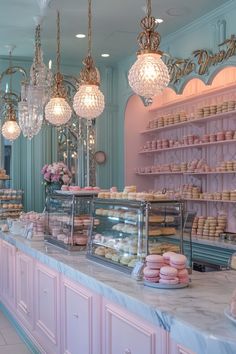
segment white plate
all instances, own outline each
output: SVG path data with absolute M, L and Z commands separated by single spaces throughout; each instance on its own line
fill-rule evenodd
M 236 324 L 236 318 L 232 316 L 230 310 L 229 306 L 227 306 L 224 310 L 224 312 L 225 316 L 235 324 Z
M 172 284 L 154 283 L 146 281 L 144 281 L 144 285 L 147 286 L 160 289 L 178 289 L 185 288 L 189 286 L 189 283 L 186 283 Z
M 57 194 L 66 195 L 97 195 L 98 193 L 98 191 L 89 190 L 85 191 L 87 190 L 73 191 L 67 191 L 57 190 L 55 191 Z

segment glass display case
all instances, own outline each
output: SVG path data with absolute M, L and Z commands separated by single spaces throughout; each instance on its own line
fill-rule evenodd
M 171 251 L 183 253 L 188 257 L 189 268 L 191 265 L 191 228 L 193 217 L 186 212 L 184 202 L 180 201 L 169 201 L 165 200 L 157 201 L 141 201 L 131 200 L 101 199 L 97 198 L 93 200 L 92 206 L 93 224 L 90 231 L 90 235 L 87 253 L 87 257 L 92 260 L 105 264 L 131 274 L 137 263 L 143 263 L 147 254 L 162 254 L 167 251 Z
M 45 240 L 48 242 L 71 251 L 73 250 L 81 251 L 86 249 L 88 239 L 89 229 L 91 225 L 91 218 L 90 214 L 91 202 L 96 193 L 77 192 L 77 193 L 56 191 L 54 194 L 49 195 L 46 200 L 46 209 L 47 215 Z
M 6 189 L 0 189 L 0 219 L 14 218 L 18 218 L 23 209 L 23 196 L 24 192 L 22 190 Z

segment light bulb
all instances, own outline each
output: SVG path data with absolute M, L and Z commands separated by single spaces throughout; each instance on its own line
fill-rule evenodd
M 12 141 L 18 138 L 21 132 L 21 130 L 18 124 L 15 120 L 9 120 L 5 122 L 2 127 L 2 135 L 3 135 L 5 139 Z
M 96 118 L 103 112 L 105 106 L 104 97 L 103 93 L 100 90 L 98 85 L 94 85 L 84 84 L 79 87 L 79 89 L 76 94 L 75 94 L 73 103 L 73 107 L 77 115 L 83 118 L 91 119 Z
M 160 54 L 156 53 L 145 53 L 143 54 L 139 54 L 136 61 L 130 69 L 128 77 L 129 83 L 131 87 L 135 93 L 146 98 L 150 98 L 160 94 L 170 81 L 168 69 L 164 62 L 162 60 Z
M 45 118 L 52 124 L 58 126 L 66 123 L 70 120 L 72 112 L 72 111 L 69 105 L 65 99 L 61 97 L 54 97 L 48 102 L 45 108 Z

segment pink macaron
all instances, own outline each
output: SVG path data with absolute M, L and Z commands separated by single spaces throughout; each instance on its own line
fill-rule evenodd
M 158 282 L 159 280 L 159 270 L 157 269 L 151 269 L 147 267 L 145 267 L 143 271 L 144 277 L 144 279 L 150 282 Z
M 176 277 L 177 278 L 170 279 L 166 279 L 160 278 L 159 282 L 163 284 L 175 285 L 179 283 L 179 279 Z
M 151 269 L 159 269 L 163 266 L 164 262 L 164 260 L 162 256 L 153 254 L 152 255 L 148 255 L 146 258 L 146 262 L 147 266 Z
M 170 265 L 175 268 L 178 269 L 182 269 L 186 268 L 186 264 L 187 260 L 186 256 L 185 256 L 181 254 L 174 254 L 170 256 Z
M 163 254 L 164 263 L 166 264 L 169 264 L 170 262 L 170 256 L 176 253 L 169 251 L 164 253 Z
M 174 279 L 176 278 L 178 273 L 177 269 L 174 268 L 170 266 L 165 266 L 161 267 L 160 271 L 160 275 L 161 279 L 168 280 Z
M 176 275 L 180 278 L 184 277 L 188 277 L 188 273 L 187 269 L 180 269 L 182 270 L 178 270 L 178 275 Z

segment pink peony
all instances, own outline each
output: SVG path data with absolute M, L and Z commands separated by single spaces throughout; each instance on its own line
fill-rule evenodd
M 59 163 L 54 162 L 51 164 L 47 164 L 42 168 L 41 172 L 43 175 L 44 179 L 47 183 L 56 182 L 67 184 L 69 184 L 71 180 L 72 175 L 70 171 L 66 165 L 62 162 L 57 162 Z
M 45 174 L 46 170 L 47 172 L 48 164 L 44 165 L 44 166 L 41 171 L 41 174 Z
M 51 182 L 59 182 L 60 180 L 60 175 L 55 174 L 57 175 L 52 176 L 51 180 L 53 181 Z
M 51 181 L 51 176 L 50 172 L 46 172 L 44 175 L 44 179 L 49 182 Z

